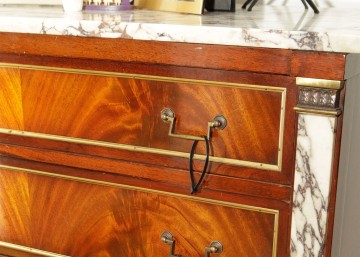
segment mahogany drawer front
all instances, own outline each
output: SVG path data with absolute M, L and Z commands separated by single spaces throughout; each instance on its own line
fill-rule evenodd
M 227 121 L 227 126 L 222 130 L 212 129 L 210 161 L 214 163 L 212 172 L 217 173 L 217 168 L 223 164 L 230 164 L 236 167 L 255 168 L 272 172 L 282 171 L 285 146 L 290 153 L 291 141 L 284 139 L 286 113 L 286 87 L 275 87 L 256 85 L 203 81 L 123 74 L 92 74 L 86 71 L 77 71 L 71 70 L 59 71 L 1 68 L 3 95 L 6 113 L 1 117 L 0 124 L 1 132 L 33 137 L 51 139 L 132 151 L 136 154 L 136 161 L 145 162 L 149 159 L 146 154 L 154 154 L 188 158 L 193 141 L 168 136 L 169 124 L 162 121 L 160 114 L 164 108 L 169 108 L 175 112 L 174 134 L 206 135 L 208 122 L 218 115 L 223 115 Z M 199 143 L 196 152 L 195 159 L 205 160 L 205 143 Z M 172 165 L 164 162 L 165 167 Z M 143 157 L 136 153 L 144 153 Z M 174 168 L 185 168 L 180 166 Z
M 214 240 L 220 241 L 224 249 L 220 256 L 227 257 L 249 256 L 254 257 L 277 257 L 278 220 L 279 216 L 277 210 L 261 208 L 158 191 L 119 185 L 102 185 L 81 181 L 71 178 L 51 177 L 40 172 L 12 169 L 1 167 L 0 172 L 0 218 L 2 230 L 0 241 L 29 247 L 68 256 L 84 257 L 97 256 L 130 256 L 169 257 L 170 246 L 160 241 L 160 235 L 165 231 L 171 232 L 175 239 L 176 254 L 188 257 L 204 256 L 204 250 Z

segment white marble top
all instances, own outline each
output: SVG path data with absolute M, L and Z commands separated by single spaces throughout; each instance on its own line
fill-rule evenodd
M 42 6 L 30 5 L 24 6 L 0 5 L 0 31 L 5 32 L 31 33 L 59 35 L 69 35 L 91 37 L 118 38 L 129 38 L 141 40 L 149 40 L 199 43 L 292 49 L 360 53 L 360 2 L 346 6 L 332 7 L 328 0 L 323 0 L 323 4 L 319 4 L 320 14 L 314 14 L 311 9 L 306 11 L 300 1 L 291 0 L 291 5 L 287 3 L 283 6 L 283 0 L 279 0 L 274 3 L 264 5 L 260 4 L 255 6 L 251 13 L 241 9 L 242 1 L 238 2 L 236 13 L 222 12 L 208 13 L 202 16 L 145 10 L 122 11 L 113 13 L 85 12 L 74 14 L 65 14 L 60 6 Z

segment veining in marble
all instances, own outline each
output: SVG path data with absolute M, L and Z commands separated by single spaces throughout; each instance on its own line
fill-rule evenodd
M 257 6 L 252 12 L 243 11 L 239 4 L 236 13 L 224 12 L 208 13 L 204 16 L 144 10 L 123 11 L 111 13 L 92 12 L 88 11 L 75 15 L 70 15 L 63 12 L 60 6 L 44 7 L 28 6 L 24 7 L 0 6 L 0 31 L 5 32 L 32 33 L 43 34 L 114 38 L 126 38 L 146 40 L 213 44 L 244 46 L 324 51 L 343 52 L 360 52 L 360 25 L 360 17 L 359 13 L 360 7 L 354 8 L 323 6 L 319 15 L 315 15 L 311 10 L 305 12 L 300 0 L 298 4 L 282 6 L 274 5 Z
M 332 171 L 333 148 L 335 135 L 334 133 L 336 118 L 322 116 L 303 114 L 299 114 L 298 129 L 296 156 L 296 166 L 294 187 L 291 238 L 291 257 L 321 257 L 323 256 L 326 239 L 326 234 L 329 196 L 330 192 L 330 182 Z

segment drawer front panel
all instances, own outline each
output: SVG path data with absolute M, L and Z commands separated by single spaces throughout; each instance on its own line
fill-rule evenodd
M 227 257 L 249 256 L 254 257 L 276 257 L 278 219 L 278 211 L 194 197 L 116 185 L 96 185 L 79 181 L 75 178 L 61 178 L 49 177 L 34 171 L 10 169 L 2 167 L 0 171 L 0 226 L 2 231 L 0 241 L 16 244 L 70 256 L 82 257 L 99 256 L 125 256 L 130 257 L 147 256 L 152 257 L 169 256 L 170 248 L 159 239 L 163 231 L 170 231 L 174 237 L 176 253 L 186 257 L 204 256 L 204 249 L 214 240 L 221 241 L 225 250 L 218 256 Z
M 16 105 L 18 112 L 16 120 L 5 120 L 0 124 L 0 128 L 39 133 L 42 135 L 21 132 L 20 134 L 36 137 L 48 137 L 57 140 L 72 140 L 64 138 L 56 138 L 57 135 L 79 139 L 77 142 L 124 149 L 184 157 L 188 157 L 193 141 L 168 136 L 169 125 L 161 120 L 160 113 L 164 107 L 172 108 L 176 116 L 174 132 L 189 135 L 207 135 L 207 123 L 220 113 L 228 120 L 225 130 L 212 130 L 211 145 L 211 161 L 277 171 L 281 170 L 285 116 L 286 88 L 251 85 L 180 80 L 161 77 L 145 77 L 120 74 L 107 74 L 97 75 L 21 69 L 18 80 L 4 82 L 0 87 L 17 87 L 18 91 L 6 93 L 12 99 L 17 100 Z M 195 158 L 204 159 L 205 145 L 199 144 Z M 5 73 L 17 73 L 12 69 L 5 69 Z M 10 112 L 6 117 L 12 117 Z

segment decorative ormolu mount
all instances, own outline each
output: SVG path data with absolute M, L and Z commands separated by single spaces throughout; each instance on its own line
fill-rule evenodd
M 320 108 L 333 109 L 338 108 L 338 102 L 339 91 L 337 90 L 329 89 L 317 88 L 303 87 L 299 87 L 299 93 L 298 104 L 302 106 L 306 106 Z
M 335 116 L 339 115 L 341 112 L 339 104 L 340 102 L 340 92 L 343 86 L 343 82 L 341 81 L 324 80 L 318 79 L 301 78 L 297 78 L 296 81 L 299 90 L 298 93 L 298 102 L 295 108 L 296 111 L 304 113 L 316 113 L 318 114 Z

